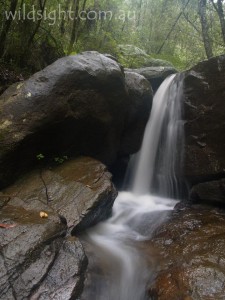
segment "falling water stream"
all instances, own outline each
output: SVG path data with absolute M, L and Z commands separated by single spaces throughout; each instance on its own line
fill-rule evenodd
M 152 111 L 146 128 L 142 146 L 140 153 L 136 155 L 132 170 L 129 191 L 121 192 L 115 202 L 111 218 L 90 229 L 83 238 L 85 247 L 89 258 L 89 274 L 81 300 L 144 300 L 149 299 L 146 294 L 146 287 L 153 274 L 153 270 L 146 262 L 146 257 L 141 251 L 139 245 L 145 241 L 149 240 L 156 229 L 166 218 L 177 202 L 171 198 L 179 196 L 179 186 L 177 178 L 182 155 L 182 143 L 181 98 L 182 87 L 177 76 L 172 75 L 163 82 L 154 97 Z

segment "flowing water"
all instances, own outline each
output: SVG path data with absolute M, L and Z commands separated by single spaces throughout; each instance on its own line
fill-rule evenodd
M 85 247 L 89 258 L 89 268 L 88 277 L 81 300 L 142 300 L 149 299 L 146 294 L 146 287 L 154 275 L 154 258 L 150 263 L 140 249 L 144 241 L 150 240 L 153 233 L 159 225 L 163 223 L 177 202 L 170 197 L 179 195 L 179 187 L 177 176 L 181 164 L 182 146 L 181 97 L 182 87 L 178 79 L 173 75 L 164 81 L 154 97 L 152 111 L 146 129 L 140 153 L 136 156 L 131 178 L 130 191 L 120 193 L 114 204 L 112 217 L 89 230 L 83 238 Z

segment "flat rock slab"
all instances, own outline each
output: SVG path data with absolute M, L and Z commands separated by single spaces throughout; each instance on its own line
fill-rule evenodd
M 112 206 L 117 195 L 117 193 L 111 181 L 111 175 L 107 170 L 105 166 L 96 160 L 86 157 L 81 157 L 62 164 L 51 169 L 37 170 L 26 176 L 4 191 L 5 193 L 21 199 L 32 209 L 37 209 L 42 205 L 46 205 L 51 209 L 59 214 L 65 221 L 73 233 L 83 230 L 105 219 L 110 215 Z

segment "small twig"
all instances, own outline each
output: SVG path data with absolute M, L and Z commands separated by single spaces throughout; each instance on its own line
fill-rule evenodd
M 49 206 L 50 198 L 48 194 L 48 189 L 44 179 L 42 175 L 42 170 L 40 170 L 40 178 L 43 184 L 45 189 L 45 193 L 47 202 L 47 206 L 48 204 Z

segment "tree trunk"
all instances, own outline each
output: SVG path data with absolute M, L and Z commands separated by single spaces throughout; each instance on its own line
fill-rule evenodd
M 68 54 L 67 52 L 68 56 L 72 51 L 76 38 L 76 37 L 78 33 L 78 21 L 79 17 L 78 19 L 79 5 L 79 0 L 75 0 L 75 13 L 73 23 L 72 31 L 69 45 L 68 50 Z
M 222 0 L 218 0 L 217 3 L 218 8 L 217 11 L 219 18 L 221 26 L 222 35 L 224 44 L 225 46 L 225 18 L 223 9 L 223 5 Z
M 211 41 L 209 35 L 208 25 L 206 15 L 206 0 L 199 0 L 199 13 L 201 24 L 202 30 L 202 34 L 204 45 L 205 50 L 207 58 L 209 58 L 213 56 Z
M 14 18 L 7 18 L 3 26 L 2 31 L 0 35 L 0 57 L 2 57 L 4 53 L 5 48 L 5 44 L 7 36 L 11 26 L 13 19 Z M 10 12 L 14 15 L 18 2 L 18 0 L 11 0 L 10 8 Z
M 138 12 L 137 25 L 137 29 L 140 25 L 141 18 L 142 8 L 143 0 L 140 0 L 138 8 Z
M 60 31 L 62 37 L 65 33 L 65 21 L 66 21 L 64 17 L 63 15 L 60 26 Z M 67 12 L 69 8 L 70 0 L 66 0 L 65 9 L 66 13 Z
M 75 39 L 74 43 L 75 42 L 76 44 L 82 31 L 81 27 L 80 29 L 81 25 L 80 27 L 81 20 L 82 19 L 78 18 L 77 27 Z M 85 0 L 83 1 L 82 10 L 80 11 L 85 11 L 86 6 L 87 2 L 87 0 Z M 79 6 L 78 9 L 79 11 Z
M 28 41 L 27 46 L 28 49 L 31 45 L 33 41 L 35 36 L 37 33 L 39 29 L 43 18 L 40 18 L 40 21 L 39 19 L 34 30 Z M 39 0 L 39 4 L 41 11 L 42 17 L 45 9 L 45 8 L 47 0 L 44 0 L 42 4 L 42 0 Z

